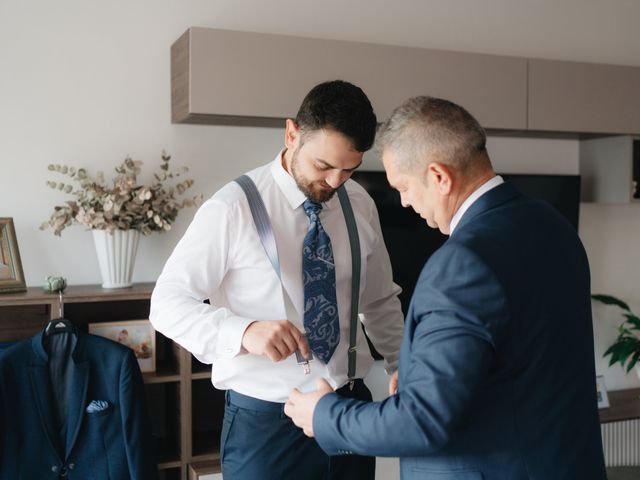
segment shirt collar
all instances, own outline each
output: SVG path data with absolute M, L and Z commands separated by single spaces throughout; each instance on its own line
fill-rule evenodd
M 477 188 L 472 194 L 468 196 L 456 212 L 453 217 L 450 224 L 450 231 L 449 235 L 452 235 L 454 230 L 460 221 L 465 212 L 484 194 L 504 182 L 503 177 L 496 175 Z
M 307 198 L 299 189 L 293 177 L 283 168 L 283 159 L 282 157 L 286 149 L 282 149 L 278 154 L 272 163 L 271 168 L 271 172 L 274 179 L 291 208 L 295 210 L 302 205 Z M 337 193 L 327 202 L 322 203 L 323 209 L 333 209 L 339 201 Z

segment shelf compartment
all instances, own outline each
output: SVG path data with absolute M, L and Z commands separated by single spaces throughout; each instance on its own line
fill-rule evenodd
M 201 478 L 209 478 L 212 474 L 221 473 L 221 469 L 219 459 L 212 460 L 196 461 L 189 464 L 188 469 L 188 480 L 197 480 Z
M 193 356 L 191 356 L 191 370 L 195 378 L 208 378 L 203 376 L 196 377 L 195 374 L 208 373 L 210 377 L 211 369 L 211 365 L 205 364 L 199 361 Z
M 44 328 L 50 319 L 50 305 L 32 305 L 18 306 L 10 305 L 0 306 L 0 342 L 17 342 L 33 336 Z
M 224 391 L 218 390 L 213 387 L 209 379 L 201 379 L 192 381 L 192 457 L 200 458 L 203 454 L 211 458 L 219 452 L 220 444 L 220 436 L 222 428 L 222 415 L 214 413 L 224 411 Z
M 179 463 L 181 458 L 180 431 L 180 417 L 179 398 L 180 394 L 179 383 L 157 383 L 145 385 L 145 392 L 150 420 L 156 458 L 159 465 Z
M 145 383 L 172 382 L 180 381 L 179 354 L 179 347 L 173 342 L 162 334 L 155 332 L 156 360 L 156 371 L 145 374 Z
M 162 468 L 159 464 L 158 480 L 181 480 L 181 464 L 175 467 L 169 468 Z
M 79 303 L 65 302 L 64 306 L 65 316 L 81 329 L 86 332 L 88 323 L 105 322 L 111 322 L 125 320 L 131 320 L 148 319 L 149 315 L 149 300 L 140 300 L 116 301 L 109 302 L 107 307 L 102 303 L 98 302 L 84 303 Z

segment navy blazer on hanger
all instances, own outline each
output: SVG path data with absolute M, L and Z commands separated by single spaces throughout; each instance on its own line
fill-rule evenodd
M 79 332 L 69 358 L 57 372 L 51 372 L 50 358 L 44 346 L 44 330 L 35 336 L 8 349 L 0 358 L 0 479 L 42 480 L 63 478 L 71 480 L 153 480 L 157 476 L 149 422 L 147 416 L 142 377 L 135 357 L 131 349 L 107 339 Z M 66 419 L 61 420 L 60 404 L 66 412 Z

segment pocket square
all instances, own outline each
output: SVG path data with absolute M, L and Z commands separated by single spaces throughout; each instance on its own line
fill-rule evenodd
M 94 413 L 106 410 L 109 406 L 109 402 L 104 400 L 92 400 L 88 406 L 87 405 L 86 412 L 89 413 Z

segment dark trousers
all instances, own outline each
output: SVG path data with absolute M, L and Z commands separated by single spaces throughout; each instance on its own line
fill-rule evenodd
M 227 391 L 223 427 L 221 437 L 221 457 L 222 469 L 225 480 L 345 480 L 349 479 L 375 480 L 375 457 L 351 455 L 329 457 L 318 445 L 315 439 L 309 438 L 284 414 L 284 404 L 263 401 L 231 391 Z M 362 380 L 355 380 L 352 389 L 347 385 L 337 391 L 341 396 L 372 401 L 371 393 Z

